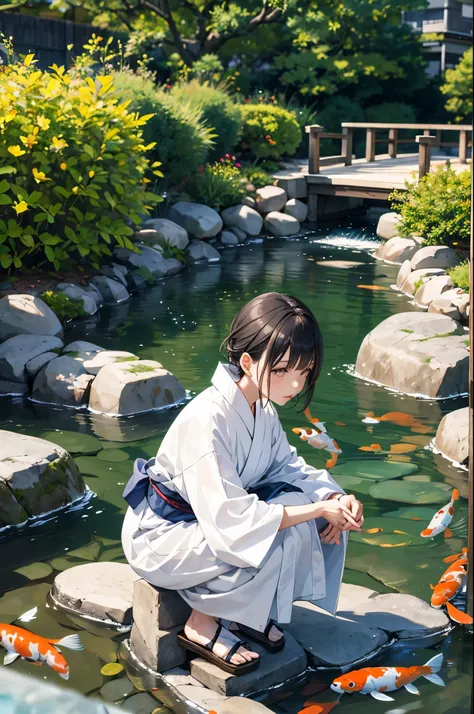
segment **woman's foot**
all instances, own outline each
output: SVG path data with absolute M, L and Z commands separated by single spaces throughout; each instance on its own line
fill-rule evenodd
M 274 625 L 273 624 L 268 634 L 269 641 L 273 642 L 277 642 L 283 638 L 284 634 L 279 628 Z M 239 631 L 238 623 L 232 622 L 228 629 L 232 632 L 238 633 Z
M 206 615 L 195 610 L 193 610 L 184 628 L 184 632 L 187 638 L 193 642 L 203 645 L 208 644 L 213 638 L 216 632 L 218 625 L 214 617 Z M 251 651 L 242 645 L 231 658 L 230 662 L 237 665 L 254 660 L 259 658 L 258 653 Z M 211 651 L 218 657 L 224 658 L 231 648 L 217 641 Z

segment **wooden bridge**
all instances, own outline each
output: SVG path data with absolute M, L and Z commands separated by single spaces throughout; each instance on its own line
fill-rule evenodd
M 309 212 L 308 221 L 315 221 L 321 216 L 335 211 L 320 210 L 328 203 L 328 197 L 354 199 L 346 203 L 347 207 L 361 204 L 364 198 L 386 202 L 393 189 L 406 190 L 405 182 L 417 177 L 422 178 L 433 166 L 444 165 L 449 161 L 455 170 L 464 170 L 468 161 L 468 153 L 472 146 L 472 125 L 424 124 L 356 123 L 343 122 L 342 133 L 325 133 L 320 125 L 307 126 L 306 131 L 309 135 L 309 161 L 288 162 L 286 170 L 275 174 L 281 186 L 293 179 L 305 179 L 304 194 L 308 196 Z M 354 131 L 365 130 L 366 136 L 365 158 L 353 159 Z M 326 157 L 321 155 L 321 143 L 325 140 L 341 141 L 341 151 L 339 155 Z M 418 145 L 418 152 L 398 154 L 398 146 L 411 144 Z M 458 149 L 457 156 L 451 157 L 441 154 L 439 150 L 446 147 Z M 376 155 L 376 143 L 384 143 L 389 153 Z M 446 132 L 454 133 L 456 141 L 443 141 Z M 417 136 L 406 138 L 399 135 L 408 131 L 417 132 Z M 343 210 L 344 202 L 331 202 Z

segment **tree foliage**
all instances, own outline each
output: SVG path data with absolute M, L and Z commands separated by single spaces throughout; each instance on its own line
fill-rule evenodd
M 445 83 L 441 88 L 441 92 L 449 97 L 445 105 L 447 110 L 455 115 L 455 122 L 467 121 L 471 123 L 473 112 L 473 93 L 472 89 L 473 77 L 473 49 L 469 48 L 464 54 L 460 62 L 454 69 L 446 70 Z

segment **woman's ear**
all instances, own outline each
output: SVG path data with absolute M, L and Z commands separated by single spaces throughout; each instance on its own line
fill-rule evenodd
M 248 352 L 245 352 L 241 355 L 240 360 L 240 365 L 244 373 L 248 376 L 250 376 L 250 370 L 252 363 L 252 359 Z

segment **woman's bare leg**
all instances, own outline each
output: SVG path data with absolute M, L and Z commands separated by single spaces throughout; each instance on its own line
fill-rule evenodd
M 184 629 L 186 637 L 192 641 L 201 644 L 207 644 L 213 637 L 216 631 L 217 624 L 215 618 L 193 609 Z M 242 664 L 251 660 L 259 657 L 258 653 L 252 651 L 242 646 L 241 646 L 231 658 L 230 662 L 233 664 Z M 222 644 L 216 644 L 213 648 L 213 653 L 220 657 L 225 657 L 229 648 Z

